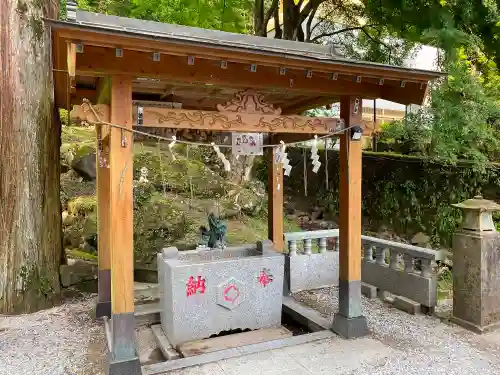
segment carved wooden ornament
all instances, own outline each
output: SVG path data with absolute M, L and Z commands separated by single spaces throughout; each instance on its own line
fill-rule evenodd
M 252 114 L 256 114 L 281 115 L 281 108 L 275 108 L 272 104 L 264 102 L 264 96 L 248 88 L 247 90 L 239 92 L 235 95 L 235 98 L 225 104 L 218 104 L 217 108 L 219 112 L 234 112 Z
M 98 122 L 98 120 L 87 103 L 83 103 L 82 105 L 75 105 L 70 113 L 70 118 L 73 122 L 78 123 L 85 122 L 89 123 L 94 124 Z M 99 117 L 101 121 L 107 121 L 109 118 L 109 114 L 110 110 L 108 105 L 96 104 L 98 105 L 91 105 Z
M 335 133 L 339 118 L 319 118 L 291 115 L 281 115 L 281 109 L 265 102 L 262 95 L 252 90 L 246 90 L 236 94 L 235 98 L 224 104 L 217 105 L 218 111 L 187 110 L 172 108 L 164 108 L 144 103 L 143 108 L 143 127 L 150 127 L 175 128 L 181 129 L 235 132 L 268 132 L 291 133 L 322 134 Z M 98 122 L 87 103 L 75 107 L 71 112 L 72 121 L 86 121 L 90 123 Z M 93 105 L 101 120 L 109 118 L 109 105 Z M 132 112 L 134 127 L 137 122 L 137 111 L 135 107 Z

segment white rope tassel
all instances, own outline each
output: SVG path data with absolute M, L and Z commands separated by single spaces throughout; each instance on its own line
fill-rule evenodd
M 175 161 L 176 159 L 175 155 L 173 151 L 173 148 L 176 142 L 176 135 L 172 136 L 172 141 L 168 146 L 172 159 L 173 160 Z
M 312 141 L 311 154 L 311 158 L 313 166 L 312 172 L 317 173 L 321 165 L 321 163 L 319 160 L 318 147 L 317 149 L 318 143 L 318 139 L 317 135 L 315 135 L 313 140 Z
M 231 170 L 230 162 L 226 159 L 225 155 L 221 152 L 219 146 L 217 146 L 213 141 L 211 144 L 215 152 L 223 164 L 224 168 L 225 171 L 228 172 Z
M 291 171 L 292 167 L 289 163 L 290 161 L 287 156 L 287 153 L 285 152 L 286 148 L 286 146 L 284 142 L 282 141 L 280 141 L 280 148 L 279 153 L 280 151 L 280 157 L 284 171 L 284 175 L 289 176 Z

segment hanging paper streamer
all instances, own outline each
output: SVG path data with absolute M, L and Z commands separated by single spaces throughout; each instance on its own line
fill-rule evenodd
M 283 169 L 285 170 L 284 175 L 289 176 L 291 171 L 292 167 L 289 163 L 290 161 L 287 156 L 285 143 L 283 141 L 279 141 L 281 145 L 279 149 L 280 159 L 278 160 L 281 160 Z
M 176 136 L 174 136 L 176 135 L 172 136 L 172 142 L 170 142 L 169 147 L 168 145 L 170 153 L 173 160 L 175 161 L 176 159 L 175 155 L 173 151 L 173 146 L 175 145 L 176 141 Z
M 219 147 L 213 142 L 211 144 L 215 152 L 223 164 L 224 165 L 224 169 L 227 173 L 228 172 L 231 170 L 230 163 L 226 158 L 224 154 L 221 152 Z
M 317 145 L 318 145 L 317 137 L 316 134 L 314 138 L 312 141 L 311 154 L 311 158 L 313 166 L 312 172 L 317 173 L 321 165 L 321 162 L 319 161 L 319 157 Z

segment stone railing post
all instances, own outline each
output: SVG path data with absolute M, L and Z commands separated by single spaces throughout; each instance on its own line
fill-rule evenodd
M 500 210 L 500 206 L 493 201 L 485 200 L 479 195 L 473 198 L 454 205 L 462 210 L 463 214 L 462 224 L 453 237 L 453 312 L 452 321 L 470 330 L 481 333 L 500 327 L 500 234 L 496 231 L 492 216 L 492 212 Z

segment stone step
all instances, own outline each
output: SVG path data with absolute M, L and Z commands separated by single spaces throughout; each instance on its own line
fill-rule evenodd
M 272 328 L 260 329 L 252 331 L 238 333 L 184 343 L 178 346 L 177 349 L 185 358 L 217 351 L 255 344 L 292 337 L 294 335 L 289 330 L 283 327 L 278 327 L 276 328 Z
M 137 326 L 141 326 L 148 325 L 158 324 L 161 322 L 160 317 L 160 306 L 159 302 L 150 302 L 152 303 L 140 304 L 135 306 L 134 311 L 135 318 Z
M 139 305 L 151 303 L 159 301 L 158 284 L 152 283 L 134 282 L 134 301 L 135 305 Z

